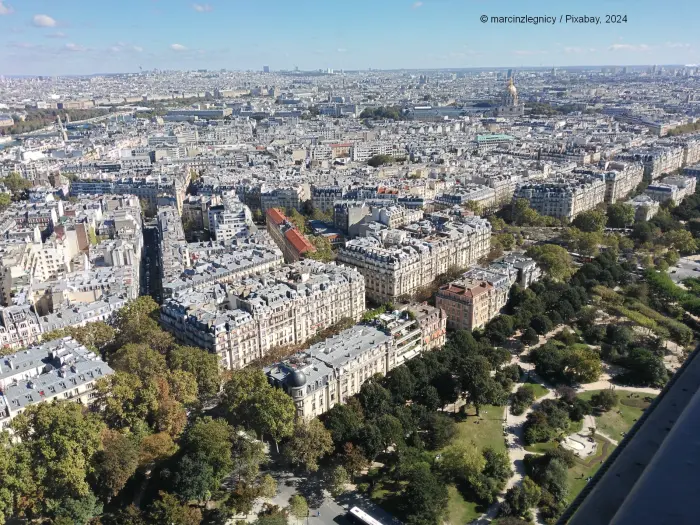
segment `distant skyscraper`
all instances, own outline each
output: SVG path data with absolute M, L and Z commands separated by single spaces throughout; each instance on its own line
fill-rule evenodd
M 269 66 L 265 65 L 264 67 L 263 65 L 263 72 L 265 73 L 269 73 L 270 71 L 270 70 Z
M 509 69 L 507 72 L 507 79 L 512 79 L 514 74 L 514 70 L 513 69 Z

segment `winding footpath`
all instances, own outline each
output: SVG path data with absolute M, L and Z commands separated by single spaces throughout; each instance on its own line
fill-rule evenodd
M 531 363 L 524 362 L 523 358 L 533 349 L 545 344 L 548 340 L 567 326 L 561 325 L 542 337 L 538 343 L 529 347 L 527 351 L 520 355 L 513 356 L 510 364 L 517 364 L 526 372 L 530 382 L 536 382 L 549 390 L 547 394 L 537 399 L 522 415 L 516 416 L 509 412 L 510 406 L 506 405 L 503 412 L 504 428 L 504 436 L 513 474 L 506 484 L 505 491 L 522 482 L 525 475 L 524 457 L 528 454 L 534 454 L 525 450 L 524 434 L 524 425 L 528 416 L 543 400 L 556 398 L 556 394 L 553 386 L 548 384 L 537 376 Z M 661 390 L 656 388 L 620 387 L 612 383 L 610 373 L 606 370 L 596 382 L 580 385 L 576 389 L 577 394 L 589 391 L 620 388 L 630 392 L 653 394 L 658 395 Z M 471 523 L 475 525 L 487 525 L 497 517 L 500 504 L 504 500 L 505 493 L 499 496 L 497 501 L 489 507 L 485 513 Z M 584 423 L 584 428 L 597 428 L 594 416 L 585 416 Z M 616 446 L 619 442 L 597 430 L 597 434 L 608 440 Z M 521 386 L 527 383 L 522 382 L 514 385 L 512 389 L 513 394 Z M 534 512 L 537 525 L 545 525 L 539 518 L 538 513 Z

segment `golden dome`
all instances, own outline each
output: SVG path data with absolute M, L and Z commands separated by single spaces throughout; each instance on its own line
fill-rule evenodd
M 512 76 L 509 80 L 509 84 L 508 85 L 507 90 L 510 94 L 514 96 L 517 94 L 517 90 L 513 83 L 513 81 Z

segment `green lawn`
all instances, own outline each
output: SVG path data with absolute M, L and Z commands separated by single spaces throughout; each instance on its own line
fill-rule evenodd
M 487 405 L 480 408 L 480 415 L 477 419 L 473 407 L 468 407 L 466 419 L 457 423 L 457 430 L 453 442 L 472 441 L 482 450 L 488 447 L 501 451 L 506 450 L 503 434 L 503 416 L 505 407 Z M 463 525 L 477 518 L 483 513 L 483 509 L 476 510 L 480 506 L 472 501 L 465 500 L 463 493 L 453 485 L 448 486 L 449 493 L 447 522 L 453 525 Z
M 483 513 L 477 510 L 478 505 L 474 502 L 466 501 L 460 491 L 453 485 L 448 485 L 448 492 L 449 496 L 446 520 L 450 525 L 464 525 L 478 518 Z
M 525 384 L 526 384 L 532 387 L 535 395 L 535 399 L 539 399 L 547 394 L 549 391 L 547 388 L 536 382 L 532 380 L 528 380 Z
M 526 451 L 530 452 L 535 453 L 543 454 L 549 450 L 554 449 L 558 447 L 558 441 L 549 441 L 551 442 L 540 443 L 536 443 L 531 445 L 527 445 L 524 447 Z
M 500 406 L 485 405 L 481 407 L 479 419 L 475 415 L 475 411 L 472 407 L 467 410 L 468 417 L 463 421 L 457 422 L 457 432 L 452 441 L 474 441 L 479 448 L 483 450 L 488 447 L 503 451 L 506 450 L 503 432 L 503 423 L 504 407 Z
M 601 437 L 596 437 L 597 447 L 596 453 L 591 457 L 584 460 L 580 458 L 575 458 L 576 464 L 568 470 L 569 494 L 569 501 L 572 501 L 581 491 L 586 486 L 588 477 L 592 477 L 600 467 L 602 463 L 611 453 L 615 447 L 613 444 Z
M 653 398 L 657 396 L 650 394 L 639 394 L 616 388 L 620 401 L 617 407 L 609 411 L 596 416 L 597 429 L 604 434 L 617 441 L 621 441 L 623 432 L 627 433 L 650 403 L 644 400 L 648 397 Z M 581 398 L 588 400 L 598 391 L 591 391 L 580 394 Z M 631 393 L 633 397 L 629 397 Z

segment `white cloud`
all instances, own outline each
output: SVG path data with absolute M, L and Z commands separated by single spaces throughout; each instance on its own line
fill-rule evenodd
M 413 9 L 417 9 L 423 6 L 423 2 L 419 1 L 417 1 L 413 3 L 411 7 Z
M 644 44 L 636 44 L 638 45 L 630 44 L 614 44 L 607 48 L 611 51 L 631 51 L 635 52 L 639 51 L 642 52 L 651 50 L 651 46 Z
M 13 14 L 12 13 L 14 12 L 13 8 L 9 5 L 5 5 L 3 1 L 4 0 L 0 0 L 0 16 Z
M 527 56 L 536 55 L 547 54 L 547 51 L 535 50 L 516 50 L 515 49 L 514 54 L 521 56 Z
M 185 46 L 177 43 L 173 44 L 171 44 L 170 49 L 172 49 L 174 51 L 178 51 L 178 52 L 182 51 L 186 51 L 188 49 Z
M 339 53 L 344 53 L 348 50 L 344 48 L 338 48 L 337 51 Z
M 34 26 L 39 27 L 55 27 L 57 24 L 56 20 L 49 16 L 44 14 L 38 14 L 33 17 L 32 21 Z
M 596 50 L 595 48 L 573 47 L 564 47 L 564 51 L 565 53 L 574 54 L 579 54 L 591 52 L 595 52 Z
M 687 43 L 673 42 L 668 42 L 664 45 L 669 48 L 689 48 L 692 46 L 691 45 Z
M 59 39 L 66 38 L 67 35 L 65 33 L 59 32 L 54 32 L 56 33 L 51 33 L 46 35 L 47 38 L 52 38 Z
M 7 47 L 13 48 L 24 49 L 31 49 L 37 46 L 34 45 L 34 44 L 26 42 L 11 42 L 7 44 Z
M 211 12 L 213 9 L 211 5 L 209 4 L 202 4 L 194 3 L 192 6 L 193 9 L 198 12 Z
M 66 49 L 73 52 L 83 52 L 88 50 L 84 47 L 80 45 L 72 43 L 68 43 L 66 44 L 65 45 L 65 49 Z
M 139 46 L 131 46 L 131 49 L 135 52 L 139 53 L 143 51 L 143 48 Z

